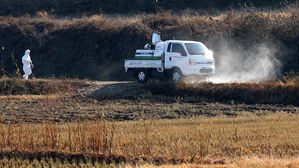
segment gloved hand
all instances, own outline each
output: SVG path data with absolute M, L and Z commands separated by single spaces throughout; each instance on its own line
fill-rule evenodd
M 31 63 L 30 62 L 31 69 L 34 69 L 34 65 Z

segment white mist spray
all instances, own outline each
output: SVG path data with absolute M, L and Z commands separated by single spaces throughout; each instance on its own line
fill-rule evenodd
M 256 45 L 253 45 L 245 50 L 236 42 L 228 42 L 227 40 L 223 40 L 217 45 L 218 47 L 215 52 L 216 60 L 216 74 L 212 76 L 207 78 L 207 81 L 217 83 L 242 82 L 262 82 L 268 80 L 276 75 L 280 70 L 281 65 L 279 61 L 274 57 L 278 50 L 275 44 L 269 43 L 264 43 Z

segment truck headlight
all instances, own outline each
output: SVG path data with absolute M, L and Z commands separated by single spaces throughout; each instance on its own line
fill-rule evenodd
M 190 58 L 189 61 L 189 65 L 194 66 L 196 66 L 196 61 L 194 59 Z

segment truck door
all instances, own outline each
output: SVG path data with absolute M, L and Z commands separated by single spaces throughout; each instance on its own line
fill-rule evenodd
M 171 42 L 170 42 L 167 47 L 165 54 L 165 67 L 166 69 L 170 69 L 174 67 L 179 67 L 182 72 L 186 70 L 187 67 L 189 62 L 188 61 L 187 55 L 186 51 L 184 47 L 181 43 Z

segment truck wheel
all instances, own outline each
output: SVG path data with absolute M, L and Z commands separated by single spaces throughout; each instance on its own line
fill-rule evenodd
M 182 78 L 182 74 L 180 70 L 178 69 L 173 69 L 171 73 L 170 79 L 171 81 L 176 83 L 179 82 Z
M 138 81 L 141 83 L 146 83 L 148 79 L 148 73 L 144 70 L 143 69 L 138 71 L 136 76 Z

